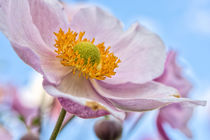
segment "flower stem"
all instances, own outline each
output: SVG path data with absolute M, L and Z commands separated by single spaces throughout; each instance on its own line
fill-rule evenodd
M 66 114 L 66 111 L 62 108 L 58 119 L 55 126 L 50 138 L 50 140 L 56 140 L 56 138 L 59 132 L 61 127 Z
M 67 121 L 66 119 L 66 123 L 65 121 L 64 123 L 60 130 L 61 132 L 67 125 L 67 124 L 71 122 L 75 117 L 75 115 L 73 115 L 69 117 Z

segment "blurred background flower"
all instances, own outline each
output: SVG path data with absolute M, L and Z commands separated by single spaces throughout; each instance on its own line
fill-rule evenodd
M 188 106 L 181 104 L 172 104 L 174 105 L 169 105 L 160 109 L 159 113 L 157 117 L 157 128 L 160 135 L 163 139 L 171 139 L 167 136 L 167 132 L 164 129 L 163 125 L 165 124 L 163 123 L 168 123 L 172 128 L 176 128 L 183 132 L 187 137 L 192 138 L 192 134 L 188 127 L 187 126 L 193 112 L 193 106 Z M 191 89 L 192 87 L 191 83 L 183 76 L 182 68 L 178 65 L 176 61 L 177 57 L 177 53 L 174 51 L 169 51 L 165 65 L 165 69 L 162 75 L 158 78 L 155 80 L 170 86 L 171 86 L 177 89 L 180 93 L 182 97 L 188 97 Z

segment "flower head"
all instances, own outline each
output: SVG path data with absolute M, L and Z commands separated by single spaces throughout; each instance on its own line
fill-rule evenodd
M 138 23 L 133 24 L 127 31 L 124 31 L 121 22 L 109 13 L 95 6 L 80 6 L 70 10 L 66 10 L 72 6 L 64 6 L 58 1 L 54 0 L 50 1 L 46 0 L 21 0 L 15 1 L 7 0 L 0 0 L 0 29 L 9 39 L 14 49 L 20 57 L 25 62 L 44 76 L 43 86 L 46 91 L 53 96 L 58 97 L 60 102 L 64 109 L 71 113 L 84 118 L 91 118 L 106 115 L 110 113 L 122 120 L 125 116 L 125 111 L 145 111 L 155 109 L 172 103 L 183 102 L 203 105 L 206 103 L 199 101 L 195 101 L 183 98 L 177 98 L 178 94 L 177 90 L 154 81 L 163 72 L 166 53 L 164 44 L 159 37 Z M 70 15 L 67 11 L 73 11 Z M 77 76 L 73 73 L 80 75 L 85 76 Z

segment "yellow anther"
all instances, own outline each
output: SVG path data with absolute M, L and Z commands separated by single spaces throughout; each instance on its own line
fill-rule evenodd
M 54 45 L 57 49 L 54 51 L 58 54 L 57 57 L 61 59 L 60 63 L 65 66 L 69 66 L 73 67 L 73 74 L 75 74 L 77 70 L 78 72 L 79 70 L 79 77 L 81 74 L 86 78 L 94 78 L 98 80 L 103 80 L 107 77 L 111 77 L 115 74 L 114 69 L 118 67 L 118 63 L 122 62 L 114 55 L 115 54 L 109 52 L 110 46 L 106 49 L 103 42 L 99 44 L 95 45 L 95 43 L 94 45 L 95 39 L 94 37 L 91 41 L 89 39 L 85 38 L 84 39 L 85 32 L 80 32 L 79 34 L 69 29 L 68 32 L 64 33 L 64 32 L 61 28 L 58 33 L 53 33 L 55 34 L 57 38 L 55 41 L 55 45 Z

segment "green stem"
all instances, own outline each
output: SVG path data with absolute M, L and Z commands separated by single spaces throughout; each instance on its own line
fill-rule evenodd
M 55 126 L 50 138 L 50 140 L 56 140 L 56 138 L 59 132 L 61 127 L 66 114 L 66 112 L 62 107 L 62 110 L 61 111 L 58 119 Z
M 75 115 L 72 115 L 63 125 L 60 130 L 61 132 L 67 125 L 67 124 L 71 122 L 75 117 Z

